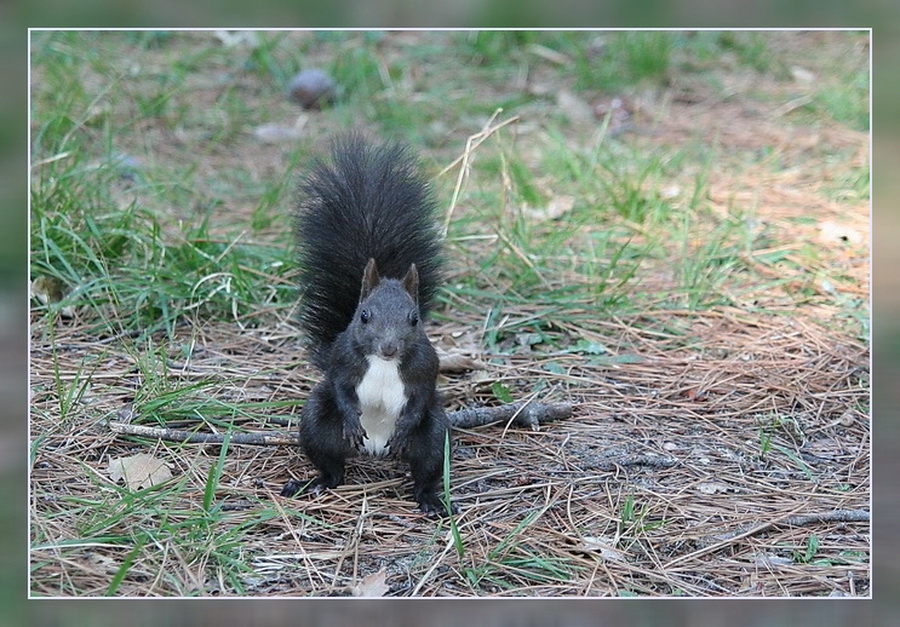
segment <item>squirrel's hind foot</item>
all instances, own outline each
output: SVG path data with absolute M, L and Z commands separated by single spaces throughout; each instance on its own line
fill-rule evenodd
M 292 478 L 286 482 L 281 491 L 280 495 L 284 497 L 292 497 L 301 494 L 317 494 L 327 489 L 333 488 L 340 484 L 342 480 L 342 476 L 325 476 L 321 475 L 313 479 L 303 481 Z
M 416 496 L 419 508 L 423 513 L 433 517 L 443 517 L 451 514 L 455 515 L 459 513 L 459 509 L 455 503 L 450 502 L 449 513 L 446 503 L 436 493 L 423 493 Z

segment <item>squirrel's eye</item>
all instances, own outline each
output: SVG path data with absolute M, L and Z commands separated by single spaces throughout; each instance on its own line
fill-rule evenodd
M 369 311 L 370 310 L 364 309 L 360 312 L 360 320 L 362 323 L 366 323 L 370 320 L 371 316 L 371 315 Z
M 412 311 L 409 315 L 409 321 L 411 325 L 412 326 L 413 326 L 417 325 L 419 321 L 419 317 L 418 312 L 414 311 Z

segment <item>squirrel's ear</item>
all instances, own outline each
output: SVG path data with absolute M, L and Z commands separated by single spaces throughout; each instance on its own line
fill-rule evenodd
M 360 301 L 364 300 L 380 282 L 380 276 L 377 269 L 376 263 L 374 258 L 370 258 L 365 268 L 362 283 Z
M 402 280 L 402 286 L 409 294 L 418 306 L 418 294 L 419 278 L 417 269 L 415 264 L 413 263 Z

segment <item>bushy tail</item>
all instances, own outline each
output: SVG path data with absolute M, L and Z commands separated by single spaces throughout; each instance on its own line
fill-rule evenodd
M 301 182 L 297 227 L 300 269 L 299 282 L 301 293 L 300 321 L 310 342 L 314 361 L 324 367 L 327 351 L 337 335 L 348 327 L 358 303 L 364 268 L 369 258 L 374 258 L 381 277 L 402 279 L 412 263 L 416 264 L 419 276 L 419 306 L 423 317 L 427 314 L 440 281 L 440 240 L 435 223 L 435 205 L 429 184 L 419 176 L 414 158 L 405 146 L 395 143 L 376 144 L 355 133 L 338 138 L 332 144 L 332 163 L 316 162 Z

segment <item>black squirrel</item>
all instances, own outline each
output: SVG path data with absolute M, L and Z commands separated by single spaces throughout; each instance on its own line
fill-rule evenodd
M 444 444 L 450 428 L 436 385 L 438 358 L 422 327 L 441 280 L 440 239 L 434 220 L 436 207 L 429 184 L 418 175 L 415 160 L 405 145 L 397 143 L 373 143 L 355 132 L 332 142 L 332 164 L 317 161 L 301 183 L 297 225 L 299 255 L 300 323 L 308 339 L 313 363 L 323 371 L 324 379 L 314 387 L 301 412 L 300 437 L 302 450 L 320 474 L 304 488 L 310 492 L 335 487 L 343 481 L 346 458 L 357 453 L 397 456 L 409 464 L 414 485 L 412 493 L 422 511 L 433 514 L 447 511 L 437 494 L 444 463 Z M 281 495 L 292 496 L 304 487 L 293 479 L 285 485 Z

